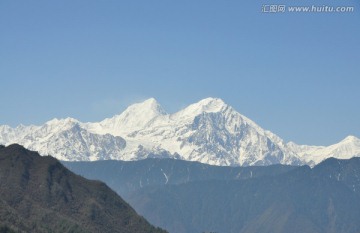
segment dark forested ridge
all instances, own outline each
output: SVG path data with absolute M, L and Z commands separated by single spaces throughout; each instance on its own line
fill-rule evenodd
M 173 233 L 186 233 L 209 232 L 227 233 L 276 232 L 353 233 L 360 231 L 360 157 L 348 160 L 328 159 L 312 169 L 307 166 L 299 167 L 284 166 L 280 165 L 264 167 L 219 167 L 184 161 L 163 159 L 162 160 L 152 159 L 131 162 L 115 161 L 108 161 L 64 163 L 71 169 L 85 176 L 105 181 L 115 190 L 120 193 L 124 193 L 127 201 L 153 224 L 163 227 Z
M 152 226 L 143 218 L 137 215 L 135 211 L 113 191 L 100 181 L 91 181 L 74 174 L 52 157 L 40 157 L 38 153 L 29 151 L 18 145 L 12 145 L 7 147 L 0 146 L 0 228 L 2 232 L 108 232 L 141 232 L 145 233 L 152 232 L 166 232 Z

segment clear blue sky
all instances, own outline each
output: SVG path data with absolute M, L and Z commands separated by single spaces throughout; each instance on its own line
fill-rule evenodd
M 55 117 L 60 118 L 71 116 L 82 121 L 98 121 L 120 112 L 129 104 L 151 97 L 156 98 L 168 112 L 174 112 L 187 105 L 207 97 L 219 97 L 243 114 L 257 122 L 260 126 L 277 134 L 285 140 L 303 144 L 330 145 L 350 134 L 360 138 L 360 3 L 354 0 L 287 0 L 275 0 L 270 2 L 266 0 L 192 0 L 170 1 L 161 0 L 127 1 L 112 0 L 31 1 L 1 0 L 0 5 L 0 123 L 15 126 L 19 124 L 41 124 Z M 355 13 L 285 13 L 269 14 L 261 13 L 261 5 L 268 4 L 306 5 L 355 6 Z

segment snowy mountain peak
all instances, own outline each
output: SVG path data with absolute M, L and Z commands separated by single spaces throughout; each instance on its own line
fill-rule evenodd
M 158 101 L 154 98 L 152 97 L 150 98 L 149 98 L 141 102 L 138 103 L 143 104 L 144 104 L 147 105 L 145 104 L 150 105 L 159 105 Z
M 44 126 L 52 129 L 57 130 L 65 129 L 73 127 L 75 125 L 80 123 L 79 121 L 73 118 L 68 117 L 68 118 L 63 119 L 59 119 L 55 118 L 47 122 L 46 122 Z
M 314 146 L 298 145 L 294 143 L 289 143 L 287 144 L 290 149 L 298 154 L 306 164 L 308 164 L 311 166 L 315 165 L 328 158 L 332 157 L 340 159 L 348 159 L 354 156 L 359 157 L 360 155 L 360 139 L 354 136 L 350 135 L 341 141 L 335 144 L 328 146 Z
M 123 113 L 135 113 L 133 112 L 140 113 L 138 112 L 149 114 L 153 116 L 160 115 L 165 115 L 166 113 L 165 111 L 156 100 L 157 99 L 151 98 L 139 103 L 136 103 L 128 107 Z
M 189 106 L 188 109 L 191 109 L 196 111 L 205 112 L 218 112 L 229 106 L 225 104 L 225 103 L 222 99 L 216 98 L 206 98 L 202 100 L 201 100 L 198 102 Z
M 347 156 L 345 155 L 351 156 L 356 155 L 360 155 L 360 139 L 354 136 L 350 136 L 352 135 L 348 136 L 345 139 L 338 143 L 328 147 L 333 149 L 333 152 L 332 150 L 334 157 L 336 157 L 341 158 L 339 154 L 341 154 L 341 156 Z
M 85 126 L 90 132 L 100 134 L 111 134 L 115 136 L 125 136 L 130 133 L 141 129 L 145 127 L 150 121 L 159 116 L 162 116 L 167 114 L 159 104 L 153 97 L 142 102 L 133 104 L 126 109 L 119 115 L 117 115 L 111 118 L 108 118 L 98 123 L 86 123 Z
M 76 123 L 80 122 L 79 121 L 73 118 L 68 117 L 68 118 L 61 119 L 55 118 L 51 120 L 46 122 L 45 124 L 50 125 L 56 125 L 60 123 L 63 124 Z
M 174 114 L 175 117 L 180 118 L 192 118 L 203 113 L 208 113 L 219 112 L 223 111 L 229 107 L 222 99 L 216 98 L 206 98 L 198 102 L 190 105 L 184 109 Z
M 352 143 L 356 142 L 359 143 L 360 141 L 360 139 L 354 136 L 350 135 L 348 136 L 341 141 L 340 143 Z

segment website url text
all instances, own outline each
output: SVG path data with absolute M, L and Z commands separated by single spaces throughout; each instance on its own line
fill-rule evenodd
M 355 11 L 355 10 L 354 6 L 329 6 L 325 5 L 319 6 L 311 5 L 313 6 L 295 6 L 279 5 L 274 4 L 270 5 L 262 5 L 261 13 L 283 13 L 287 12 L 296 13 L 350 13 Z

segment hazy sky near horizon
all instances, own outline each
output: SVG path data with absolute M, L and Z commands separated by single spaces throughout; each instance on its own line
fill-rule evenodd
M 73 117 L 85 122 L 101 120 L 119 113 L 132 103 L 154 97 L 170 114 L 205 97 L 218 97 L 264 128 L 273 132 L 285 140 L 302 144 L 329 145 L 337 142 L 348 135 L 360 136 L 360 3 L 354 0 L 290 0 L 286 1 L 246 0 L 198 0 L 166 1 L 162 0 L 142 1 L 101 1 L 97 0 L 31 1 L 3 0 L 0 4 L 0 125 L 41 124 L 53 118 Z M 291 6 L 353 6 L 355 10 L 351 13 L 261 13 L 262 6 L 270 3 Z

